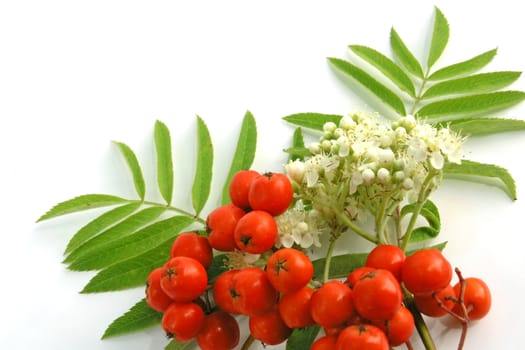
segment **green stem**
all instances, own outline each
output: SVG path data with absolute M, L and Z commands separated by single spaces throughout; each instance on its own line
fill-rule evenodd
M 323 283 L 328 281 L 330 278 L 330 274 L 329 276 L 330 270 L 331 260 L 333 253 L 333 252 L 337 238 L 333 237 L 330 242 L 327 253 L 326 252 L 325 264 L 323 272 Z
M 404 303 L 406 307 L 410 310 L 414 318 L 415 326 L 418 333 L 426 350 L 436 350 L 437 348 L 434 342 L 430 332 L 425 322 L 423 317 L 419 311 L 416 306 L 413 298 L 411 294 L 405 289 L 403 289 L 404 297 Z
M 422 80 L 421 84 L 414 99 L 414 102 L 412 108 L 411 107 L 410 113 L 412 116 L 416 112 L 416 108 L 421 101 L 424 90 L 424 88 L 428 81 L 429 74 L 429 70 L 428 69 L 425 75 Z
M 196 221 L 204 225 L 206 224 L 206 220 L 190 212 L 184 210 L 180 208 L 151 201 L 143 201 L 142 203 L 144 204 L 156 206 L 161 207 L 165 207 L 167 210 L 179 213 L 180 214 L 194 218 L 195 220 Z M 131 202 L 135 202 L 133 201 L 128 201 Z
M 404 235 L 402 239 L 401 248 L 402 250 L 406 250 L 408 244 L 410 240 L 411 235 L 415 225 L 418 217 L 424 204 L 430 193 L 429 188 L 428 188 L 432 180 L 436 174 L 435 172 L 431 170 L 425 179 L 423 183 L 420 191 L 410 220 Z
M 336 212 L 336 215 L 339 220 L 358 235 L 372 243 L 376 244 L 380 243 L 377 237 L 363 230 L 351 221 L 349 217 L 343 213 L 339 212 Z

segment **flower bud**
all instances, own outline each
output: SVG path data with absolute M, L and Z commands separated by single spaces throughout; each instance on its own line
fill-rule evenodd
M 334 122 L 326 122 L 323 126 L 323 131 L 330 133 L 333 133 L 337 126 Z
M 285 170 L 287 174 L 290 178 L 291 179 L 297 183 L 302 183 L 305 171 L 305 165 L 302 161 L 298 160 L 294 160 L 296 161 L 291 161 L 287 164 L 285 166 Z
M 390 181 L 390 177 L 391 178 L 389 170 L 388 170 L 384 168 L 380 168 L 377 172 L 377 178 L 379 182 L 384 184 Z
M 373 170 L 367 168 L 362 171 L 362 178 L 364 183 L 366 184 L 370 184 L 374 181 L 375 177 L 375 172 L 374 174 Z

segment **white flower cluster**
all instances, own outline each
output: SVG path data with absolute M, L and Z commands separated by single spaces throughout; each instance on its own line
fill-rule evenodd
M 311 248 L 312 246 L 321 247 L 320 236 L 324 230 L 323 223 L 324 222 L 320 217 L 320 213 L 314 209 L 309 210 L 305 210 L 301 201 L 298 201 L 295 206 L 276 218 L 278 229 L 278 238 L 276 243 L 276 247 L 282 247 L 289 248 L 295 245 L 305 249 Z
M 333 195 L 335 191 L 325 192 L 329 186 L 342 188 L 346 183 L 349 195 L 364 193 L 362 201 L 369 201 L 372 197 L 386 193 L 396 193 L 400 199 L 408 193 L 417 194 L 428 175 L 438 175 L 446 162 L 461 163 L 463 138 L 447 128 L 436 128 L 428 124 L 419 122 L 412 116 L 403 117 L 392 123 L 382 122 L 377 115 L 368 113 L 355 113 L 342 118 L 338 124 L 331 122 L 326 123 L 323 128 L 323 134 L 318 142 L 313 143 L 308 147 L 312 155 L 303 161 L 296 160 L 286 165 L 285 169 L 289 177 L 298 185 L 309 191 L 314 196 Z M 432 186 L 437 186 L 437 176 Z

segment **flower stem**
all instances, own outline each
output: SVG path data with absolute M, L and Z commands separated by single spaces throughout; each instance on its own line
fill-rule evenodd
M 328 281 L 330 278 L 330 270 L 331 260 L 333 253 L 333 252 L 337 238 L 336 239 L 335 237 L 331 239 L 328 249 L 327 254 L 326 252 L 325 264 L 323 272 L 323 283 Z
M 416 223 L 418 217 L 424 204 L 430 193 L 429 186 L 436 173 L 435 171 L 430 170 L 421 187 L 415 207 L 405 233 L 402 238 L 401 247 L 402 250 L 405 251 L 409 242 Z

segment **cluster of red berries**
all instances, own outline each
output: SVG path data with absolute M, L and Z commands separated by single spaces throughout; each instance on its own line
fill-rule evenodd
M 422 314 L 435 317 L 451 314 L 463 322 L 484 317 L 490 308 L 490 292 L 482 280 L 474 278 L 461 279 L 455 286 L 451 285 L 453 274 L 451 265 L 438 249 L 421 249 L 408 256 L 396 245 L 378 245 L 367 255 L 366 265 L 350 272 L 345 280 L 313 281 L 314 269 L 311 259 L 302 251 L 291 248 L 274 248 L 278 233 L 275 217 L 288 209 L 293 199 L 293 190 L 289 179 L 282 173 L 260 174 L 252 170 L 238 172 L 233 178 L 230 187 L 231 203 L 217 208 L 208 215 L 206 223 L 206 235 L 190 232 L 180 234 L 173 243 L 168 261 L 164 265 L 152 271 L 147 279 L 146 300 L 152 308 L 163 313 L 162 326 L 167 335 L 182 343 L 195 338 L 201 349 L 228 350 L 236 347 L 240 339 L 240 330 L 236 315 L 247 316 L 251 336 L 267 345 L 275 345 L 286 341 L 294 330 L 319 325 L 326 333 L 314 342 L 311 349 L 371 349 L 386 350 L 408 342 L 415 329 L 414 318 L 406 303 L 408 297 Z M 265 266 L 232 268 L 222 273 L 213 280 L 209 280 L 207 270 L 213 260 L 213 249 L 220 251 L 235 251 L 265 255 Z
M 415 306 L 422 314 L 433 317 L 439 317 L 449 314 L 463 323 L 484 317 L 489 311 L 491 304 L 491 296 L 487 285 L 480 279 L 471 277 L 464 279 L 459 272 L 460 280 L 453 287 L 451 283 L 453 275 L 452 266 L 439 250 L 431 248 L 421 249 L 408 256 L 396 245 L 379 245 L 369 253 L 365 265 L 350 272 L 344 282 L 333 281 L 323 284 L 312 296 L 311 314 L 315 315 L 316 301 L 315 296 L 326 288 L 330 288 L 331 303 L 327 303 L 322 311 L 329 314 L 317 322 L 325 329 L 326 335 L 315 341 L 311 349 L 316 350 L 339 349 L 360 349 L 385 350 L 409 342 L 415 328 L 414 316 L 405 303 L 410 298 Z
M 281 173 L 269 173 L 261 174 L 252 170 L 244 170 L 237 173 L 232 179 L 229 189 L 231 203 L 217 208 L 208 215 L 206 222 L 206 235 L 200 235 L 196 232 L 181 233 L 172 244 L 169 258 L 163 266 L 152 270 L 147 279 L 146 300 L 151 308 L 163 313 L 162 326 L 167 335 L 182 343 L 195 338 L 201 349 L 232 349 L 239 343 L 240 333 L 238 322 L 231 314 L 261 315 L 271 308 L 279 298 L 279 292 L 271 286 L 264 270 L 260 268 L 246 268 L 241 271 L 231 270 L 219 276 L 216 281 L 209 281 L 207 271 L 213 260 L 213 249 L 226 252 L 235 250 L 252 254 L 259 254 L 271 251 L 275 244 L 279 232 L 274 217 L 283 213 L 293 201 L 293 188 L 287 176 Z M 236 271 L 240 273 L 235 279 L 235 288 L 225 285 L 225 280 L 233 276 Z M 226 297 L 233 299 L 231 307 L 226 306 Z M 213 301 L 209 297 L 209 289 L 213 289 Z M 265 297 L 260 297 L 265 293 L 271 296 L 271 302 Z M 224 297 L 219 292 L 224 284 Z M 310 260 L 305 254 L 301 253 L 310 265 Z M 311 274 L 304 283 L 311 279 Z

